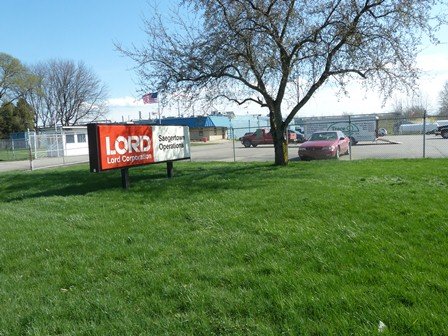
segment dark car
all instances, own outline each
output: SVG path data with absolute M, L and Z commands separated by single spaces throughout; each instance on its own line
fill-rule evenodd
M 306 141 L 306 138 L 305 138 L 304 134 L 300 133 L 301 132 L 296 132 L 296 140 L 298 143 L 302 143 Z

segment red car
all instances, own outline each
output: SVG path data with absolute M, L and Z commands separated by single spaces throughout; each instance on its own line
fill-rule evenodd
M 244 146 L 244 147 L 249 148 L 250 146 L 255 147 L 262 144 L 272 144 L 274 143 L 273 138 L 271 132 L 264 129 L 258 129 L 253 133 L 247 133 L 242 137 L 239 139 Z M 292 131 L 288 130 L 288 142 L 295 142 L 296 140 L 296 133 Z
M 339 159 L 339 156 L 345 154 L 350 154 L 350 146 L 349 148 L 350 139 L 343 132 L 339 131 L 324 131 L 322 132 L 317 132 L 313 133 L 308 141 L 299 146 L 299 150 L 298 153 L 301 160 L 312 159 L 321 159 L 332 158 Z

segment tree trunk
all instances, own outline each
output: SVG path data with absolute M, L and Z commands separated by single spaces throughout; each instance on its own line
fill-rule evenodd
M 273 138 L 274 143 L 275 157 L 275 165 L 285 166 L 288 165 L 288 136 L 285 137 L 285 133 L 287 126 L 283 122 L 282 117 L 281 110 L 279 106 L 274 106 L 270 112 L 271 130 Z
M 287 139 L 284 139 L 283 133 L 280 139 L 275 139 L 274 141 L 275 157 L 275 165 L 285 166 L 288 165 L 288 146 Z

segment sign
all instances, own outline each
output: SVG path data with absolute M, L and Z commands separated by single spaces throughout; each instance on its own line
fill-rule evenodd
M 359 132 L 359 128 L 357 124 L 346 122 L 338 122 L 330 125 L 327 129 L 329 131 L 341 131 L 346 135 L 358 134 Z
M 114 169 L 120 169 L 143 165 L 186 159 L 190 159 L 190 143 L 188 127 L 180 126 L 163 126 L 147 125 L 125 124 L 88 124 L 90 171 L 95 172 Z

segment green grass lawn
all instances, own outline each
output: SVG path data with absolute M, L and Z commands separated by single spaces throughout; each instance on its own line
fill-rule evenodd
M 0 174 L 0 335 L 333 335 L 376 335 L 380 320 L 387 325 L 385 335 L 442 335 L 448 333 L 448 230 L 447 211 L 448 160 L 390 160 L 293 162 L 286 168 L 275 167 L 267 163 L 201 163 L 175 162 L 175 178 L 166 180 L 164 164 L 131 169 L 131 190 L 122 190 L 119 171 L 92 175 L 86 165 L 49 170 Z
M 9 161 L 24 160 L 28 160 L 29 158 L 29 150 L 27 149 L 19 149 L 12 151 L 14 150 L 2 150 L 4 149 L 0 150 L 0 161 Z

